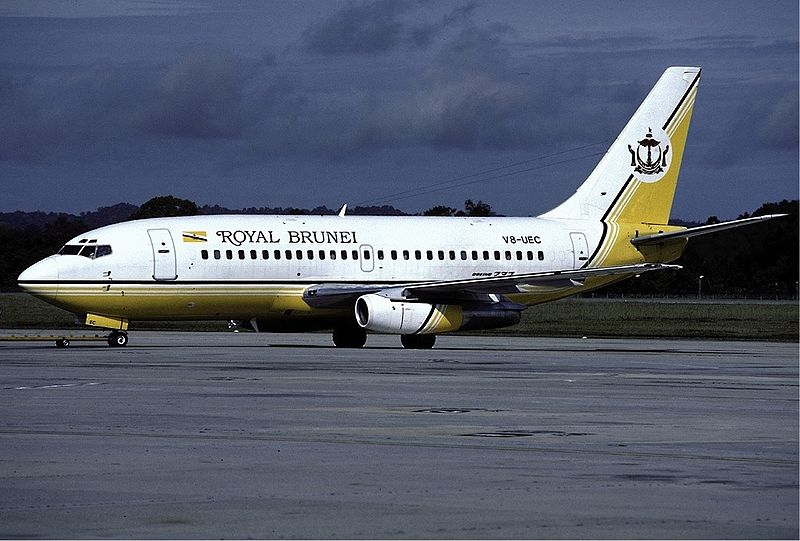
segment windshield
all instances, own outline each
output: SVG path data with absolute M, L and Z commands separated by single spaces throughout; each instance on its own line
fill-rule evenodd
M 92 244 L 88 245 L 72 244 L 65 245 L 59 250 L 58 255 L 78 255 L 92 259 L 96 259 L 105 256 L 112 254 L 112 249 L 110 245 L 98 245 Z

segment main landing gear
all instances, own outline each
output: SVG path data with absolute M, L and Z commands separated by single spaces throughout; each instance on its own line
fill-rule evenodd
M 127 345 L 128 341 L 128 336 L 126 332 L 118 331 L 115 330 L 110 333 L 107 339 L 108 345 L 112 347 L 122 347 Z
M 409 349 L 429 349 L 433 348 L 437 336 L 433 334 L 422 334 L 420 335 L 401 335 L 401 342 L 404 348 Z
M 360 348 L 365 345 L 367 338 L 367 334 L 365 330 L 359 327 L 351 326 L 335 328 L 332 335 L 333 341 L 336 347 L 343 348 Z M 432 349 L 436 340 L 436 335 L 429 334 L 423 335 L 401 335 L 400 338 L 403 347 L 407 349 Z
M 367 338 L 367 334 L 365 330 L 355 325 L 343 327 L 338 327 L 333 330 L 332 338 L 336 347 L 343 348 L 360 348 L 365 345 Z

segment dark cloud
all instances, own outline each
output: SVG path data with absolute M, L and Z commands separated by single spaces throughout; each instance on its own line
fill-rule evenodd
M 423 49 L 429 47 L 437 37 L 450 28 L 460 24 L 470 17 L 475 8 L 473 3 L 455 7 L 452 11 L 433 22 L 421 22 L 415 18 L 419 8 L 406 0 L 379 0 L 371 2 L 351 3 L 342 9 L 334 13 L 325 20 L 307 29 L 302 36 L 303 49 L 308 53 L 326 55 L 371 54 L 384 53 L 403 48 L 414 49 Z
M 23 162 L 35 162 L 54 157 L 61 157 L 77 150 L 84 156 L 101 155 L 106 153 L 105 143 L 129 135 L 135 118 L 131 113 L 142 103 L 136 95 L 147 92 L 147 84 L 136 69 L 116 67 L 104 63 L 69 69 L 56 75 L 37 76 L 7 73 L 3 77 L 4 83 L 0 92 L 0 111 L 6 126 L 4 137 L 0 139 L 0 158 Z
M 693 130 L 698 138 L 704 142 L 708 151 L 704 158 L 707 163 L 716 167 L 729 169 L 750 161 L 761 152 L 785 152 L 796 153 L 798 146 L 798 91 L 795 85 L 757 80 L 724 84 L 712 82 L 699 89 L 703 94 L 696 106 Z
M 381 1 L 323 7 L 330 13 L 315 25 L 299 16 L 287 40 L 271 49 L 241 35 L 242 19 L 211 28 L 219 15 L 191 19 L 197 25 L 176 29 L 174 42 L 168 33 L 175 21 L 133 18 L 84 20 L 0 21 L 5 47 L 0 47 L 0 118 L 4 118 L 0 145 L 0 176 L 38 183 L 38 171 L 80 187 L 85 178 L 109 170 L 132 186 L 161 186 L 163 177 L 191 191 L 203 177 L 209 186 L 220 177 L 269 194 L 295 182 L 334 178 L 334 195 L 375 183 L 371 180 L 404 171 L 387 191 L 418 181 L 421 173 L 449 170 L 456 175 L 483 168 L 483 160 L 497 164 L 614 138 L 666 66 L 680 64 L 704 66 L 686 160 L 687 172 L 714 181 L 746 175 L 767 163 L 775 170 L 796 170 L 798 137 L 797 40 L 751 32 L 706 34 L 677 38 L 666 32 L 642 33 L 639 26 L 574 33 L 571 26 L 547 29 L 554 19 L 522 25 L 507 17 L 495 17 L 493 4 L 431 4 Z M 577 183 L 593 166 L 588 162 L 536 174 L 549 175 Z M 214 39 L 220 29 L 234 37 L 223 43 Z M 108 50 L 94 52 L 97 35 Z M 314 204 L 330 201 L 331 194 L 319 194 Z M 248 27 L 253 34 L 269 16 Z M 75 46 L 71 56 L 60 51 Z
M 786 91 L 773 102 L 757 125 L 756 135 L 766 147 L 785 150 L 796 150 L 799 144 L 798 129 L 800 122 L 798 111 L 798 89 L 796 87 Z
M 142 124 L 144 129 L 155 133 L 180 137 L 207 139 L 241 136 L 246 118 L 243 110 L 244 84 L 256 74 L 255 68 L 227 52 L 202 48 L 196 48 L 186 52 L 171 65 L 156 84 L 152 103 Z

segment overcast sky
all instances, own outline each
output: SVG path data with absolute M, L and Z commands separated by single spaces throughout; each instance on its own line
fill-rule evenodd
M 671 65 L 699 65 L 703 72 L 672 216 L 686 219 L 731 218 L 766 201 L 798 198 L 798 0 L 769 2 L 643 1 L 535 2 L 465 1 L 273 2 L 96 0 L 83 2 L 6 1 L 0 9 L 0 210 L 86 211 L 120 202 L 139 204 L 155 196 L 170 194 L 197 202 L 234 207 L 390 204 L 413 213 L 440 203 L 461 208 L 465 199 L 483 200 L 505 215 L 537 215 L 558 204 L 581 184 L 665 68 Z

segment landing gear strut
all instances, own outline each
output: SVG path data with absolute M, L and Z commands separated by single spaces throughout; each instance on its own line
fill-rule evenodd
M 351 326 L 334 328 L 332 338 L 336 347 L 345 348 L 360 348 L 365 345 L 367 338 L 367 334 L 365 330 L 355 325 Z
M 401 342 L 404 348 L 411 349 L 429 349 L 433 348 L 437 336 L 433 334 L 424 334 L 422 335 L 401 335 Z
M 107 340 L 110 347 L 122 347 L 128 344 L 128 337 L 127 333 L 119 331 L 112 331 L 109 335 Z

